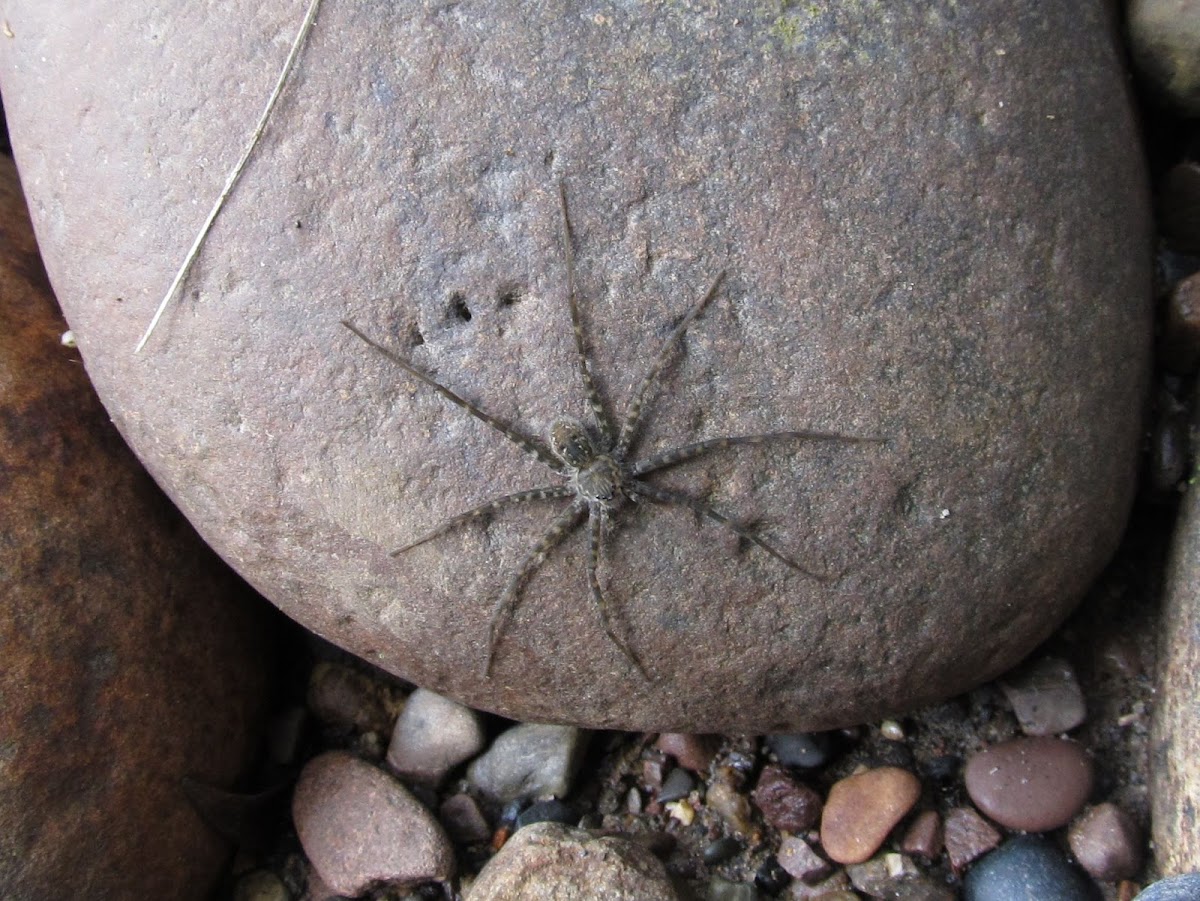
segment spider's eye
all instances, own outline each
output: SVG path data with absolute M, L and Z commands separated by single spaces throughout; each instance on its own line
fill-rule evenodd
M 550 447 L 557 457 L 569 466 L 576 468 L 581 468 L 589 464 L 596 456 L 595 449 L 589 436 L 580 422 L 570 418 L 560 418 L 551 425 L 549 432 Z

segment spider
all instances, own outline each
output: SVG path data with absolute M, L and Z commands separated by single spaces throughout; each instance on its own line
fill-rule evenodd
M 347 319 L 341 325 L 409 374 L 534 457 L 563 480 L 558 484 L 536 487 L 501 496 L 450 518 L 392 553 L 393 558 L 509 505 L 558 499 L 567 503 L 521 562 L 492 608 L 482 675 L 490 678 L 495 653 L 520 601 L 523 588 L 556 547 L 586 519 L 588 531 L 587 583 L 604 631 L 645 680 L 651 678 L 641 658 L 617 629 L 598 576 L 607 524 L 628 500 L 681 507 L 714 521 L 787 566 L 814 580 L 828 581 L 828 577 L 803 566 L 759 534 L 692 496 L 645 481 L 645 476 L 722 449 L 779 441 L 802 440 L 872 443 L 882 440 L 807 430 L 796 430 L 711 438 L 665 450 L 639 460 L 631 455 L 634 439 L 661 372 L 689 326 L 711 304 L 725 277 L 724 271 L 718 273 L 707 290 L 662 343 L 633 393 L 624 417 L 617 428 L 601 400 L 592 375 L 576 297 L 573 250 L 565 187 L 560 183 L 561 235 L 564 249 L 567 299 L 574 336 L 576 366 L 595 422 L 592 430 L 572 416 L 559 416 L 548 427 L 544 441 L 498 419 L 418 368 L 412 362 L 369 337 Z

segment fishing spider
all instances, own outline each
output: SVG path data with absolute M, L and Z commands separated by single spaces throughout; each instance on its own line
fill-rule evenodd
M 720 271 L 709 288 L 664 341 L 637 386 L 618 432 L 601 400 L 591 374 L 575 291 L 572 240 L 565 190 L 560 183 L 561 229 L 565 260 L 568 303 L 574 335 L 576 366 L 595 421 L 593 431 L 571 416 L 560 416 L 549 425 L 544 442 L 493 416 L 416 367 L 413 363 L 367 336 L 348 320 L 341 321 L 349 331 L 411 375 L 536 458 L 564 482 L 503 495 L 455 516 L 390 554 L 395 557 L 510 504 L 561 499 L 568 503 L 521 562 L 492 609 L 483 675 L 489 678 L 495 652 L 518 605 L 523 588 L 551 553 L 586 518 L 589 548 L 586 572 L 590 593 L 607 636 L 645 679 L 651 678 L 639 656 L 615 628 L 598 573 L 607 523 L 625 500 L 683 507 L 714 521 L 791 568 L 821 582 L 828 578 L 803 566 L 751 529 L 738 523 L 702 501 L 675 490 L 649 483 L 643 477 L 719 449 L 789 440 L 808 440 L 868 443 L 880 440 L 805 430 L 713 438 L 661 451 L 644 459 L 634 459 L 630 452 L 648 399 L 669 356 L 691 323 L 705 310 L 716 295 L 726 273 Z

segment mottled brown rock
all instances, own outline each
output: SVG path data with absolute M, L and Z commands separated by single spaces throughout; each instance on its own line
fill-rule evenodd
M 1023 732 L 1028 735 L 1052 735 L 1068 731 L 1082 724 L 1086 719 L 1086 704 L 1073 669 L 1067 661 L 1051 657 L 1043 657 L 1005 676 L 1000 685 L 1016 716 Z
M 0 520 L 0 898 L 204 898 L 218 876 L 229 848 L 200 820 L 181 790 L 185 776 L 211 786 L 230 787 L 255 752 L 271 654 L 261 605 L 204 545 L 164 498 L 122 442 L 92 391 L 76 352 L 59 343 L 64 330 L 39 259 L 12 162 L 0 157 Z
M 674 758 L 679 765 L 698 774 L 706 774 L 718 748 L 719 740 L 717 736 L 709 735 L 670 733 L 663 733 L 655 740 L 655 747 Z
M 769 765 L 763 768 L 752 795 L 754 803 L 762 813 L 764 820 L 774 828 L 796 833 L 812 828 L 819 821 L 822 807 L 822 798 L 816 790 L 796 779 L 783 768 L 775 765 Z
M 376 767 L 345 752 L 328 752 L 311 760 L 302 771 L 293 796 L 293 820 L 305 854 L 327 885 L 341 895 L 356 896 L 375 884 L 404 887 L 426 882 L 447 880 L 455 873 L 454 851 L 438 821 L 396 779 Z
M 1200 871 L 1200 827 L 1196 813 L 1200 808 L 1200 643 L 1195 639 L 1200 632 L 1200 493 L 1193 488 L 1185 495 L 1173 542 L 1159 637 L 1160 657 L 1152 736 L 1151 773 L 1152 826 L 1156 865 L 1164 876 Z
M 830 874 L 833 866 L 818 854 L 805 839 L 792 835 L 786 835 L 781 838 L 777 858 L 780 865 L 794 879 L 809 883 L 817 882 Z
M 952 867 L 956 873 L 960 873 L 972 862 L 999 845 L 1002 835 L 989 823 L 975 811 L 968 807 L 957 807 L 948 811 L 945 818 L 944 829 L 945 848 Z
M 1133 491 L 1150 341 L 1148 219 L 1140 148 L 1105 3 L 1068 0 L 986 5 L 719 2 L 591 6 L 571 1 L 453 5 L 327 3 L 250 167 L 221 214 L 179 299 L 142 355 L 131 353 L 251 130 L 302 14 L 292 0 L 241 0 L 214 17 L 201 5 L 26 3 L 8 12 L 0 74 L 15 151 L 27 177 L 51 271 L 92 376 L 114 419 L 163 485 L 222 554 L 295 619 L 424 688 L 519 719 L 658 731 L 778 733 L 867 721 L 961 691 L 1010 668 L 1065 617 L 1117 546 Z M 579 301 L 602 397 L 620 411 L 653 351 L 722 270 L 728 274 L 711 308 L 690 328 L 637 437 L 635 456 L 713 436 L 804 428 L 889 439 L 877 445 L 800 442 L 730 449 L 653 476 L 760 527 L 773 544 L 824 579 L 811 578 L 687 510 L 642 504 L 618 510 L 599 573 L 615 625 L 653 674 L 649 684 L 606 635 L 588 588 L 586 532 L 574 531 L 530 580 L 484 679 L 491 609 L 554 515 L 550 502 L 506 510 L 393 558 L 390 552 L 455 514 L 496 496 L 560 480 L 530 457 L 372 351 L 338 323 L 345 317 L 493 413 L 539 435 L 559 413 L 588 416 L 573 357 L 556 184 L 570 194 Z
M 911 772 L 895 767 L 881 767 L 854 774 L 835 783 L 830 791 L 823 810 L 820 829 L 821 844 L 827 855 L 837 863 L 856 864 L 867 860 L 879 849 L 892 829 L 908 812 L 917 801 L 921 788 L 919 780 Z
M 1132 878 L 1140 871 L 1143 859 L 1143 836 L 1133 819 L 1121 808 L 1110 802 L 1105 802 L 1087 810 L 1072 823 L 1068 835 L 1071 850 L 1079 864 L 1094 878 L 1101 881 L 1112 882 Z
M 619 837 L 598 837 L 589 832 L 555 823 L 537 823 L 519 830 L 486 865 L 467 894 L 466 901 L 552 901 L 569 898 L 573 901 L 678 901 L 661 861 L 645 848 Z
M 1004 826 L 1031 832 L 1043 832 L 1066 825 L 1086 803 L 1093 784 L 1092 762 L 1083 746 L 1073 741 L 1047 737 L 1022 737 L 988 747 L 971 756 L 964 767 L 964 782 L 971 799 L 984 814 Z
M 343 664 L 321 662 L 314 668 L 309 680 L 306 700 L 308 707 L 320 722 L 340 728 L 368 732 L 390 733 L 394 722 L 381 696 L 377 682 L 365 674 Z

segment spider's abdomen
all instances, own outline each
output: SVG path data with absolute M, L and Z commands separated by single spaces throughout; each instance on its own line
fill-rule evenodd
M 574 486 L 582 499 L 589 501 L 604 504 L 611 502 L 622 484 L 624 477 L 620 466 L 608 454 L 597 455 L 589 466 L 578 471 L 574 480 Z
M 563 417 L 554 421 L 550 427 L 548 435 L 550 447 L 554 454 L 568 466 L 578 470 L 588 466 L 596 459 L 596 449 L 584 426 L 577 420 L 567 417 Z

